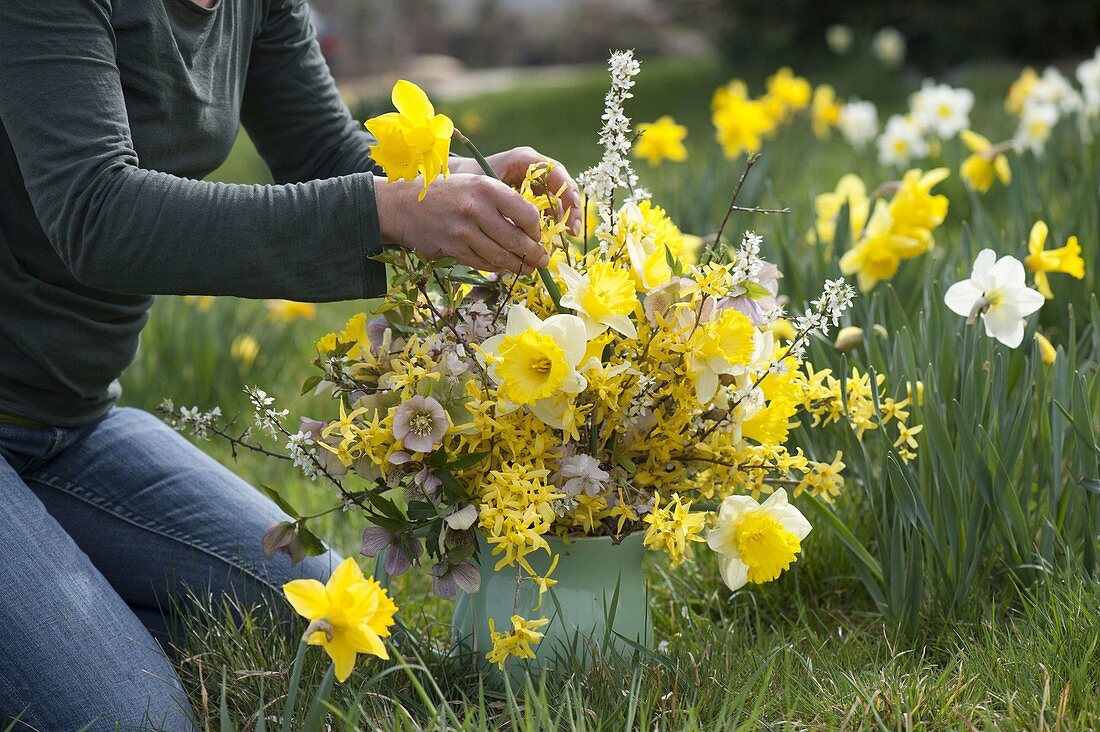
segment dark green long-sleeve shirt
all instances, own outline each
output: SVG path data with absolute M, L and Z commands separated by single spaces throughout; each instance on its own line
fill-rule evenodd
M 0 4 L 0 412 L 57 425 L 79 425 L 108 411 L 118 394 L 117 378 L 132 359 L 154 294 L 204 294 L 323 301 L 372 297 L 385 291 L 385 268 L 367 258 L 381 247 L 368 147 L 374 140 L 355 123 L 339 97 L 310 28 L 305 0 L 218 0 L 211 10 L 186 0 L 3 0 Z M 226 185 L 199 180 L 224 161 L 243 122 L 280 185 Z

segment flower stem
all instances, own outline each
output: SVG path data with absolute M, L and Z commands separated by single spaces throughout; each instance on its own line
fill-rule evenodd
M 464 145 L 485 173 L 487 175 L 495 179 L 500 180 L 490 164 L 469 138 L 462 133 L 459 129 L 455 128 L 453 135 L 455 140 Z M 560 290 L 549 271 L 545 268 L 539 268 L 538 272 L 557 311 L 562 311 L 560 303 L 561 295 Z

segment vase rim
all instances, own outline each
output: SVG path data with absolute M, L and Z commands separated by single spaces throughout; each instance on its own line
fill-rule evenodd
M 548 540 L 553 539 L 565 543 L 569 543 L 603 541 L 614 542 L 615 537 L 605 535 L 603 536 L 594 536 L 586 535 L 562 537 L 556 534 L 542 535 Z M 621 544 L 636 537 L 644 535 L 644 531 L 638 530 L 626 534 L 622 536 L 618 543 Z

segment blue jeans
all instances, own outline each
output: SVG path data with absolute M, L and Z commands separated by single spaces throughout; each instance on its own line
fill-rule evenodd
M 168 626 L 162 612 L 188 593 L 232 594 L 248 604 L 276 596 L 282 584 L 300 576 L 325 580 L 335 560 L 331 554 L 309 558 L 292 569 L 285 554 L 267 560 L 261 553 L 261 537 L 270 525 L 286 517 L 273 503 L 152 415 L 136 409 L 116 408 L 100 421 L 80 428 L 37 428 L 0 424 L 0 623 L 0 718 L 17 716 L 32 728 L 49 732 L 75 730 L 93 721 L 92 730 L 136 729 L 193 730 L 192 713 L 180 682 L 156 640 Z

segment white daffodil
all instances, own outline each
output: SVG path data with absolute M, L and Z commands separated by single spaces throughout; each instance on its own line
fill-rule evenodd
M 892 27 L 884 27 L 877 32 L 872 39 L 871 50 L 872 55 L 884 65 L 890 68 L 898 68 L 904 61 L 907 49 L 907 43 L 904 36 L 896 29 Z
M 563 307 L 576 311 L 584 322 L 589 340 L 599 335 L 609 328 L 629 338 L 637 337 L 637 329 L 630 316 L 639 307 L 634 280 L 629 273 L 608 263 L 597 261 L 589 265 L 583 274 L 564 263 L 559 264 L 558 271 L 565 283 L 567 290 L 562 296 L 560 302 Z
M 576 370 L 584 358 L 587 344 L 585 323 L 578 316 L 564 314 L 554 315 L 543 321 L 520 303 L 509 308 L 505 333 L 489 338 L 481 344 L 489 375 L 496 383 L 504 411 L 510 411 L 519 405 L 526 406 L 543 422 L 556 429 L 564 429 L 564 418 L 574 396 L 585 389 L 588 381 Z
M 1082 88 L 1084 99 L 1084 108 L 1087 115 L 1091 117 L 1100 114 L 1100 47 L 1095 52 L 1093 57 L 1084 61 L 1077 67 L 1075 75 Z
M 1053 105 L 1062 114 L 1071 114 L 1079 111 L 1083 103 L 1081 96 L 1066 77 L 1056 67 L 1047 67 L 1038 81 L 1031 90 L 1027 101 L 1042 104 Z
M 933 133 L 942 139 L 951 139 L 970 125 L 969 115 L 974 105 L 975 98 L 973 92 L 964 88 L 953 88 L 946 84 L 935 84 L 930 80 L 926 80 L 919 91 L 911 96 L 910 101 L 913 120 L 923 131 Z
M 929 150 L 927 142 L 924 138 L 920 128 L 910 117 L 899 115 L 892 115 L 888 120 L 884 130 L 877 142 L 880 164 L 887 166 L 905 166 L 914 158 L 923 158 L 927 157 Z
M 1041 155 L 1052 132 L 1059 119 L 1059 110 L 1054 104 L 1029 100 L 1024 106 L 1018 129 L 1014 137 L 1014 142 L 1018 149 L 1029 149 L 1036 155 Z
M 849 144 L 860 149 L 873 139 L 878 132 L 879 126 L 878 114 L 875 106 L 872 102 L 853 99 L 843 105 L 838 119 L 837 126 Z
M 1004 256 L 998 260 L 994 251 L 990 249 L 983 249 L 976 258 L 970 279 L 961 281 L 951 286 L 945 294 L 945 303 L 953 312 L 966 317 L 971 324 L 979 315 L 984 322 L 987 335 L 995 338 L 1010 348 L 1017 348 L 1022 341 L 1025 328 L 1025 317 L 1037 311 L 1043 304 L 1045 299 L 1042 294 L 1026 286 L 1024 264 L 1012 256 Z
M 762 583 L 774 580 L 795 561 L 801 549 L 801 542 L 813 528 L 798 509 L 788 503 L 786 491 L 780 488 L 759 505 L 752 497 L 740 495 L 729 496 L 720 504 L 715 527 L 708 534 L 707 541 L 710 548 L 718 554 L 721 575 L 726 585 L 732 590 L 738 589 L 748 582 Z

